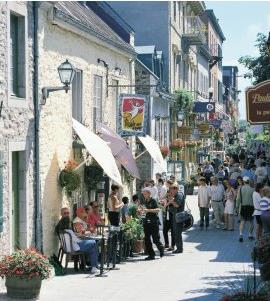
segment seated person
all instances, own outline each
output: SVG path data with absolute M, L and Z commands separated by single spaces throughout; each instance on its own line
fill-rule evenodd
M 87 215 L 84 208 L 78 208 L 76 212 L 76 217 L 73 221 L 73 228 L 76 233 L 81 234 L 85 234 L 86 230 L 87 232 L 88 226 L 86 221 L 87 219 Z
M 61 210 L 61 218 L 57 224 L 55 228 L 56 235 L 57 234 L 59 234 L 59 227 L 61 220 L 65 217 L 70 217 L 70 212 L 69 208 L 65 207 L 64 206 Z
M 96 229 L 97 226 L 102 224 L 102 219 L 99 213 L 99 205 L 97 201 L 95 201 L 90 203 L 91 209 L 91 211 L 87 218 L 87 223 L 90 231 L 93 233 L 97 230 Z
M 126 196 L 122 198 L 122 203 L 123 201 L 124 205 L 121 209 L 121 213 L 122 223 L 126 223 L 128 221 L 129 217 L 128 213 L 129 207 L 128 205 L 129 201 L 128 196 L 127 198 Z
M 59 232 L 63 232 L 63 231 L 67 232 L 71 235 L 72 241 L 72 246 L 70 246 L 70 238 L 68 234 L 64 234 L 67 250 L 68 252 L 73 250 L 74 251 L 81 251 L 87 253 L 90 259 L 91 273 L 99 273 L 98 266 L 98 251 L 95 240 L 82 240 L 77 237 L 76 236 L 71 228 L 71 221 L 69 216 L 65 216 L 59 221 L 58 226 Z

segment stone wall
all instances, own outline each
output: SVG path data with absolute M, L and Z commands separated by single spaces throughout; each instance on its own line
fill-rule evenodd
M 24 215 L 24 220 L 20 225 L 21 237 L 23 242 L 21 247 L 26 247 L 34 245 L 34 160 L 33 156 L 34 150 L 34 126 L 32 82 L 33 66 L 33 27 L 32 2 L 0 2 L 0 102 L 3 101 L 3 107 L 2 115 L 0 119 L 0 150 L 4 150 L 4 189 L 3 193 L 4 199 L 4 226 L 3 233 L 0 234 L 0 254 L 12 251 L 11 237 L 12 229 L 12 180 L 11 175 L 12 167 L 11 165 L 12 151 L 25 151 L 24 173 L 23 177 L 25 181 L 25 197 L 22 201 L 20 214 Z M 26 28 L 28 32 L 26 39 L 26 91 L 27 98 L 19 100 L 16 105 L 11 98 L 8 86 L 9 58 L 9 17 L 10 11 L 19 12 L 24 11 L 26 20 Z
M 47 6 L 42 6 L 40 10 L 39 31 L 40 59 L 39 66 L 40 74 L 39 83 L 40 87 L 49 86 L 59 86 L 60 84 L 57 69 L 58 66 L 67 59 L 72 63 L 74 67 L 83 71 L 83 123 L 92 129 L 93 122 L 92 114 L 93 98 L 93 76 L 98 75 L 103 77 L 103 87 L 102 91 L 103 107 L 103 122 L 107 122 L 110 127 L 116 129 L 117 106 L 116 99 L 112 99 L 113 95 L 109 86 L 108 97 L 106 95 L 106 71 L 102 64 L 97 64 L 97 59 L 99 58 L 105 61 L 109 66 L 109 84 L 112 79 L 118 80 L 120 85 L 124 85 L 129 84 L 130 67 L 129 56 L 100 45 L 83 36 L 79 33 L 74 33 L 63 26 L 53 25 L 48 17 L 51 8 Z M 71 92 L 66 94 L 64 91 L 58 91 L 50 94 L 46 104 L 41 111 L 40 129 L 41 192 L 43 216 L 43 231 L 44 253 L 51 254 L 56 251 L 57 245 L 57 241 L 54 232 L 54 227 L 58 221 L 59 217 L 60 208 L 64 205 L 68 204 L 67 196 L 62 191 L 58 184 L 58 176 L 59 172 L 64 166 L 64 161 L 73 158 L 72 141 L 72 107 Z M 114 71 L 115 66 L 121 68 L 121 74 Z M 128 93 L 128 88 L 121 88 L 119 92 Z

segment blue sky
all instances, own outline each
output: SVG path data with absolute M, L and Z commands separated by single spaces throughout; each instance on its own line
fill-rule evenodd
M 239 68 L 239 74 L 241 75 L 244 73 L 245 69 L 237 63 L 238 58 L 244 55 L 249 55 L 256 56 L 257 52 L 254 44 L 257 32 L 262 32 L 268 35 L 270 28 L 270 1 L 206 1 L 206 5 L 208 9 L 213 9 L 217 18 L 218 18 L 226 39 L 223 45 L 223 65 L 237 65 Z M 240 95 L 240 115 L 242 119 L 246 119 L 245 106 L 245 96 L 244 92 L 246 87 L 250 85 L 250 81 L 239 76 L 239 88 L 242 92 Z

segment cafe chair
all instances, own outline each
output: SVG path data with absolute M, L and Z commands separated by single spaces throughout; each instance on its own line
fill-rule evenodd
M 59 233 L 59 236 L 61 253 L 59 261 L 62 263 L 63 256 L 65 255 L 65 264 L 64 271 L 66 274 L 69 261 L 72 260 L 74 261 L 74 270 L 78 272 L 78 262 L 84 269 L 86 261 L 85 258 L 86 253 L 81 251 L 76 251 L 73 249 L 72 238 L 71 234 L 68 232 L 64 231 Z

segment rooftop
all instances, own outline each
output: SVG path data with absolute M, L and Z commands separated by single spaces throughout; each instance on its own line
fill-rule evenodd
M 213 9 L 208 9 L 205 11 L 208 17 L 211 21 L 216 31 L 219 35 L 222 40 L 223 41 L 227 40 L 226 39 L 224 35 L 218 20 L 215 15 Z
M 127 43 L 119 36 L 98 16 L 94 12 L 91 8 L 80 2 L 73 1 L 59 2 L 54 2 L 54 8 L 55 16 L 76 27 L 83 31 L 93 35 L 102 40 L 112 45 L 125 51 L 130 53 L 135 54 L 135 50 L 131 45 Z

